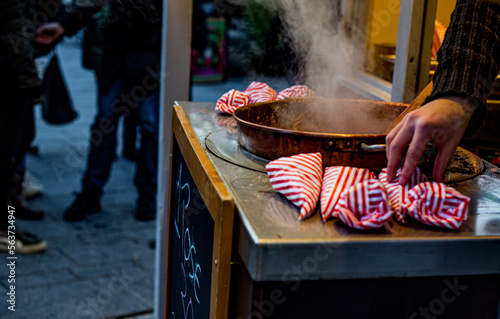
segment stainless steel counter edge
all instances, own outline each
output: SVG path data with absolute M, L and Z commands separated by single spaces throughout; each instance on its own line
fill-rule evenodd
M 477 243 L 466 240 L 450 240 L 445 242 L 425 241 L 381 241 L 379 245 L 375 245 L 372 241 L 368 247 L 364 241 L 357 242 L 345 241 L 316 243 L 306 243 L 289 245 L 278 243 L 261 243 L 253 241 L 242 223 L 239 230 L 239 241 L 238 250 L 253 280 L 258 281 L 280 281 L 287 282 L 300 280 L 377 278 L 392 277 L 406 277 L 460 275 L 495 274 L 500 273 L 500 252 L 500 240 L 484 242 L 482 249 L 475 249 Z

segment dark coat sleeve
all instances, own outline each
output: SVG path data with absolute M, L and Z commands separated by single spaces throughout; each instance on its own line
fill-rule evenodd
M 13 80 L 21 90 L 25 91 L 28 96 L 35 97 L 39 95 L 41 91 L 40 87 L 41 83 L 34 63 L 33 50 L 30 44 L 30 36 L 23 31 L 24 15 L 23 6 L 21 2 L 17 0 L 2 0 L 0 3 L 0 58 L 4 61 L 4 65 L 9 66 L 9 70 L 13 77 Z M 2 70 L 4 73 L 6 70 Z
M 476 107 L 467 136 L 476 131 L 481 124 L 485 113 L 485 100 L 489 95 L 494 81 L 499 71 L 500 65 L 500 1 L 474 0 L 458 0 L 443 42 L 437 56 L 439 62 L 433 80 L 434 89 L 428 101 L 444 96 L 450 95 L 466 97 L 474 103 Z

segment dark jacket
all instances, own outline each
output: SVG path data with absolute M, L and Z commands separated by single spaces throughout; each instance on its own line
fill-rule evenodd
M 103 5 L 108 5 L 109 14 L 102 28 L 102 61 L 97 73 L 100 89 L 106 91 L 118 76 L 125 76 L 129 89 L 142 84 L 143 80 L 152 70 L 156 70 L 160 62 L 161 40 L 161 0 L 122 0 L 96 1 L 86 0 L 87 6 L 78 5 L 71 8 L 66 16 L 60 20 L 65 29 L 65 35 L 71 35 L 75 33 L 86 24 L 90 22 L 92 15 L 101 9 Z
M 13 98 L 21 96 L 32 97 L 38 97 L 41 93 L 40 82 L 33 58 L 33 49 L 30 44 L 31 35 L 27 32 L 23 30 L 25 9 L 23 1 L 15 0 L 2 0 L 0 3 L 0 94 L 3 99 Z
M 500 1 L 474 0 L 458 0 L 442 45 L 437 55 L 439 63 L 433 78 L 434 88 L 429 101 L 443 96 L 450 95 L 466 97 L 476 104 L 476 110 L 466 135 L 471 135 L 479 128 L 485 115 L 485 100 L 489 96 L 493 83 L 499 71 L 500 65 Z

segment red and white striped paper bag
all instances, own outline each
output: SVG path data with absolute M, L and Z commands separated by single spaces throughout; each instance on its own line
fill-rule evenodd
M 416 169 L 410 178 L 407 184 L 403 186 L 399 184 L 399 176 L 401 172 L 401 168 L 398 170 L 394 181 L 389 183 L 387 179 L 387 170 L 385 167 L 378 176 L 380 181 L 388 191 L 390 204 L 394 211 L 395 217 L 400 223 L 405 223 L 406 207 L 409 203 L 408 198 L 408 193 L 410 189 L 419 184 L 427 181 L 426 177 L 418 167 Z
M 253 81 L 244 92 L 250 97 L 250 104 L 262 102 L 267 102 L 276 100 L 277 92 L 265 83 Z
M 409 216 L 425 224 L 435 226 L 451 229 L 459 229 L 464 221 L 467 217 L 467 210 L 470 199 L 457 191 L 451 187 L 449 187 L 442 183 L 432 182 L 426 182 L 417 185 L 410 190 L 408 195 L 409 199 L 409 203 L 406 208 Z
M 249 104 L 250 99 L 249 95 L 243 92 L 236 90 L 232 89 L 226 93 L 221 96 L 218 100 L 216 105 L 215 110 L 224 113 L 231 114 L 238 108 L 245 105 Z
M 301 220 L 312 215 L 317 205 L 321 188 L 323 168 L 322 167 L 322 158 L 320 153 L 309 153 L 280 158 L 271 162 L 266 165 L 266 169 L 273 188 L 282 194 L 287 198 L 296 206 L 300 208 L 300 214 L 299 219 Z
M 388 197 L 387 191 L 383 185 L 377 179 L 372 179 L 362 182 L 350 187 L 347 191 L 342 194 L 335 208 L 335 215 L 347 225 L 352 228 L 361 229 L 370 229 L 379 228 L 390 219 L 393 213 L 390 207 Z
M 294 85 L 279 92 L 276 99 L 278 100 L 282 100 L 288 97 L 304 97 L 315 96 L 317 92 L 315 92 L 308 87 L 304 85 Z
M 338 217 L 333 214 L 336 205 L 341 194 L 346 191 L 352 186 L 367 180 L 376 178 L 374 174 L 367 169 L 343 166 L 332 166 L 325 169 L 321 191 L 320 203 L 322 220 L 326 221 L 331 217 Z

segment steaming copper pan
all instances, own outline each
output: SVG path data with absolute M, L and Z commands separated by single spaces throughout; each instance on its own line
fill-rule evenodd
M 385 150 L 385 134 L 382 133 L 408 105 L 397 103 L 363 100 L 311 98 L 294 98 L 285 100 L 252 104 L 237 109 L 233 115 L 238 124 L 238 141 L 241 147 L 253 154 L 266 159 L 273 160 L 281 157 L 305 153 L 320 152 L 322 155 L 324 167 L 339 165 L 367 168 L 378 172 L 387 165 Z

